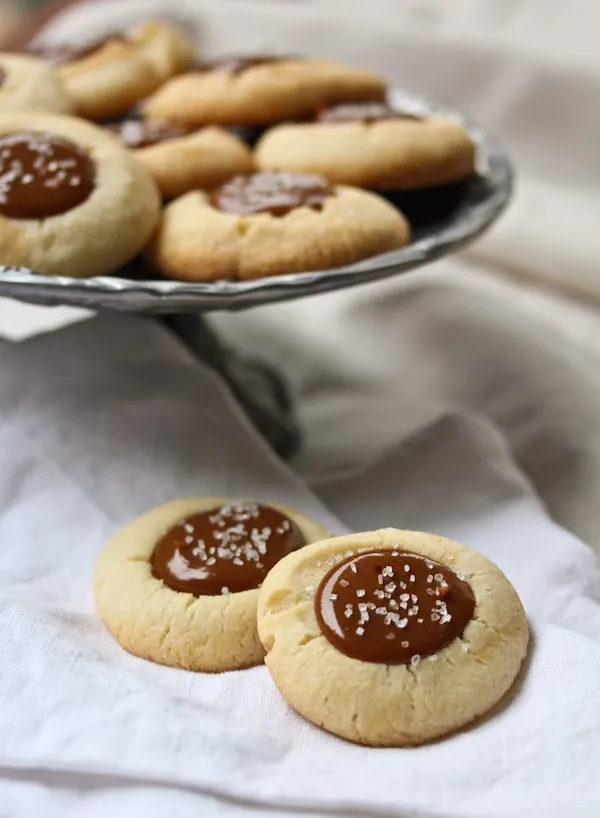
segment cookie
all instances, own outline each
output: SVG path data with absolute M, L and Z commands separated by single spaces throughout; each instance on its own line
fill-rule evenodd
M 135 156 L 150 172 L 157 183 L 163 198 L 170 199 L 196 189 L 211 190 L 236 175 L 252 172 L 254 165 L 252 153 L 240 139 L 219 128 L 209 127 L 191 132 L 183 126 L 171 123 L 130 117 L 106 126 L 132 151 Z
M 47 46 L 34 49 L 36 55 L 56 65 L 67 90 L 75 101 L 78 112 L 81 116 L 97 121 L 113 118 L 125 113 L 174 74 L 189 67 L 193 59 L 193 47 L 182 31 L 167 22 L 153 21 L 123 33 L 116 33 L 102 39 L 81 46 L 69 45 Z
M 323 177 L 305 174 L 260 173 L 235 178 L 210 194 L 195 191 L 175 200 L 165 208 L 161 224 L 148 250 L 149 261 L 158 270 L 171 278 L 195 281 L 206 281 L 222 279 L 250 279 L 295 272 L 325 269 L 352 263 L 361 259 L 401 247 L 409 241 L 409 227 L 401 212 L 375 194 L 348 187 L 330 187 Z
M 33 57 L 13 54 L 0 53 L 0 113 L 15 111 L 35 111 L 62 114 L 71 114 L 74 110 L 74 102 L 67 93 L 59 77 L 52 67 Z
M 512 686 L 521 666 L 528 646 L 528 626 L 520 598 L 506 577 L 486 557 L 442 536 L 390 529 L 328 539 L 286 557 L 273 568 L 263 584 L 258 601 L 258 633 L 266 651 L 265 662 L 281 694 L 299 714 L 332 733 L 357 743 L 374 746 L 416 745 L 439 738 L 466 725 L 492 708 Z
M 210 124 L 233 125 L 256 125 L 304 116 L 325 105 L 343 101 L 366 100 L 382 100 L 385 96 L 385 85 L 382 79 L 372 73 L 343 65 L 331 60 L 291 57 L 246 56 L 226 58 L 198 65 L 193 71 L 171 79 L 144 103 L 144 112 L 150 118 L 165 119 L 195 126 Z
M 13 113 L 0 116 L 0 258 L 3 264 L 28 267 L 39 273 L 79 277 L 109 274 L 136 255 L 147 242 L 157 223 L 160 211 L 160 199 L 156 185 L 146 169 L 133 158 L 113 137 L 94 125 L 75 118 L 33 113 Z
M 321 110 L 313 122 L 282 124 L 267 131 L 256 145 L 255 156 L 258 168 L 291 172 L 309 172 L 322 174 L 335 184 L 343 184 L 379 190 L 405 190 L 449 184 L 470 176 L 475 170 L 475 146 L 466 130 L 455 121 L 438 116 L 423 118 L 397 112 L 386 104 L 357 104 L 341 105 Z
M 94 595 L 100 617 L 117 642 L 130 653 L 155 662 L 196 671 L 219 672 L 247 667 L 262 663 L 264 652 L 256 631 L 256 608 L 259 588 L 270 568 L 285 554 L 329 535 L 324 528 L 304 515 L 280 505 L 213 497 L 178 500 L 148 512 L 125 527 L 104 547 L 97 562 L 94 580 Z

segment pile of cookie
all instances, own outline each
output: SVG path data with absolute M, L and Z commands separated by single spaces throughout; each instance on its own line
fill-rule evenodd
M 327 731 L 355 742 L 375 746 L 417 745 L 445 735 L 468 724 L 491 709 L 514 684 L 527 651 L 529 631 L 522 603 L 510 582 L 488 558 L 444 537 L 389 528 L 333 538 L 321 524 L 288 506 L 214 497 L 178 500 L 150 511 L 120 530 L 102 550 L 95 569 L 94 592 L 100 618 L 119 644 L 132 654 L 161 664 L 196 672 L 239 671 L 265 662 L 279 692 L 298 713 Z
M 397 191 L 440 190 L 475 173 L 475 147 L 465 130 L 456 122 L 438 117 L 420 118 L 392 108 L 386 101 L 387 86 L 379 76 L 326 59 L 252 55 L 199 62 L 184 32 L 168 22 L 154 21 L 83 46 L 63 45 L 31 49 L 28 54 L 0 54 L 0 264 L 29 267 L 40 273 L 78 277 L 112 274 L 140 254 L 154 274 L 184 280 L 244 279 L 336 267 L 399 248 L 410 242 L 411 228 L 406 218 L 392 202 Z

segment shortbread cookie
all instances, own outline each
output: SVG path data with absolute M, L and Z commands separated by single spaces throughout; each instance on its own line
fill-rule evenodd
M 123 114 L 175 74 L 189 67 L 193 60 L 193 48 L 184 33 L 170 23 L 159 21 L 153 21 L 123 33 L 113 34 L 103 39 L 81 46 L 70 45 L 52 46 L 36 48 L 33 53 L 56 65 L 68 92 L 73 97 L 80 115 L 96 121 L 106 120 Z
M 506 577 L 486 557 L 442 536 L 390 529 L 328 539 L 286 557 L 274 567 L 261 588 L 258 605 L 258 633 L 267 653 L 265 661 L 279 690 L 291 706 L 309 720 L 335 734 L 358 743 L 375 746 L 415 745 L 440 737 L 466 725 L 492 708 L 512 686 L 527 651 L 528 626 L 520 598 Z
M 135 156 L 152 174 L 164 198 L 169 199 L 193 190 L 211 190 L 236 175 L 252 172 L 254 165 L 252 153 L 240 139 L 219 128 L 208 127 L 191 132 L 183 126 L 165 122 L 130 117 L 106 126 L 133 152 Z
M 409 241 L 409 227 L 401 212 L 375 194 L 347 187 L 331 187 L 320 175 L 263 173 L 235 178 L 209 195 L 199 192 L 189 193 L 166 206 L 161 224 L 148 250 L 149 261 L 163 274 L 176 279 L 203 281 L 222 279 L 249 279 L 295 272 L 333 268 L 401 247 Z
M 148 117 L 175 121 L 197 126 L 208 124 L 237 125 L 259 125 L 307 115 L 325 105 L 350 100 L 382 100 L 385 96 L 385 85 L 382 79 L 372 73 L 343 65 L 331 60 L 291 57 L 246 56 L 227 58 L 201 64 L 193 71 L 170 80 L 145 102 L 144 111 Z
M 79 277 L 108 274 L 115 271 L 139 252 L 147 242 L 159 219 L 160 199 L 155 183 L 148 172 L 113 137 L 94 125 L 75 118 L 31 113 L 13 113 L 0 116 L 0 260 L 4 265 L 26 266 L 40 273 Z
M 0 113 L 15 111 L 33 111 L 62 114 L 71 114 L 74 110 L 74 102 L 67 93 L 56 71 L 41 60 L 28 56 L 0 53 Z
M 129 652 L 155 662 L 196 671 L 218 672 L 248 667 L 262 662 L 264 652 L 256 631 L 256 608 L 259 588 L 270 568 L 282 557 L 294 550 L 328 536 L 324 528 L 304 515 L 278 504 L 263 505 L 253 501 L 237 501 L 216 497 L 175 501 L 146 513 L 122 529 L 103 549 L 97 563 L 94 581 L 94 594 L 101 619 L 119 644 Z
M 422 118 L 398 112 L 386 104 L 357 104 L 341 105 L 322 110 L 314 122 L 283 124 L 268 130 L 258 142 L 255 153 L 257 165 L 263 169 L 293 172 L 309 172 L 322 174 L 335 184 L 345 184 L 379 190 L 403 190 L 447 184 L 470 176 L 475 170 L 475 147 L 467 131 L 457 122 L 437 116 Z

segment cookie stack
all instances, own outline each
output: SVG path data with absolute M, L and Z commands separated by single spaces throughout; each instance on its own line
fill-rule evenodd
M 376 746 L 418 745 L 461 728 L 492 708 L 512 686 L 528 649 L 528 627 L 522 604 L 510 581 L 486 557 L 442 536 L 389 529 L 332 538 L 320 524 L 286 506 L 225 498 L 201 498 L 175 501 L 146 513 L 117 533 L 101 552 L 95 571 L 94 594 L 101 619 L 120 645 L 136 656 L 189 671 L 220 672 L 244 669 L 265 662 L 280 693 L 297 712 L 328 731 L 355 742 Z
M 436 117 L 425 119 L 393 109 L 387 102 L 387 84 L 377 75 L 329 60 L 295 56 L 243 55 L 198 62 L 184 32 L 166 22 L 150 22 L 92 43 L 34 48 L 26 55 L 0 55 L 0 264 L 26 266 L 42 273 L 80 277 L 114 273 L 141 252 L 154 274 L 189 281 L 253 278 L 337 267 L 403 247 L 410 241 L 411 227 L 398 206 L 397 195 L 420 189 L 439 191 L 474 174 L 475 148 L 466 131 L 456 122 Z

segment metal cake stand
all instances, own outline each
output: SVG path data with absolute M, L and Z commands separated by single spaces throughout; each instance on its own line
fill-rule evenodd
M 513 174 L 509 158 L 499 142 L 459 112 L 407 92 L 396 90 L 391 95 L 391 103 L 401 110 L 420 115 L 440 114 L 455 119 L 466 127 L 477 146 L 478 175 L 461 184 L 435 190 L 398 194 L 392 199 L 406 214 L 413 227 L 413 239 L 410 246 L 341 268 L 279 276 L 244 282 L 191 283 L 151 279 L 142 264 L 133 262 L 117 276 L 84 278 L 41 275 L 27 268 L 0 267 L 0 295 L 42 305 L 63 305 L 155 315 L 183 340 L 200 358 L 219 371 L 256 426 L 281 456 L 289 457 L 297 446 L 299 435 L 290 398 L 282 377 L 259 362 L 242 358 L 224 345 L 201 315 L 216 310 L 236 310 L 328 292 L 412 271 L 456 251 L 476 238 L 492 224 L 508 203 L 512 194 Z

